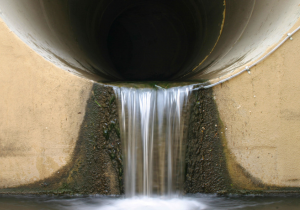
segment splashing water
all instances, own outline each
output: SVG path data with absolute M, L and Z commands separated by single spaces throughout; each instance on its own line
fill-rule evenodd
M 144 197 L 134 197 L 136 198 L 126 199 L 122 199 L 112 202 L 107 202 L 109 203 L 103 205 L 99 210 L 129 210 L 127 209 L 134 210 L 187 210 L 201 210 L 206 208 L 206 205 L 194 200 L 181 198 L 181 199 L 177 198 L 167 199 Z M 93 210 L 95 209 L 90 209 Z
M 128 197 L 133 197 L 137 195 L 151 196 L 152 195 L 170 195 L 177 194 L 182 191 L 182 186 L 184 178 L 184 133 L 184 121 L 187 110 L 187 104 L 188 98 L 193 86 L 176 87 L 167 89 L 136 88 L 116 87 L 114 89 L 119 101 L 121 137 L 123 145 L 125 158 L 124 162 L 125 168 L 125 195 Z

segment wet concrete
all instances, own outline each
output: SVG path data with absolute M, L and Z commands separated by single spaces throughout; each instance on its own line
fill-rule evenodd
M 229 194 L 235 194 L 239 195 L 244 194 L 279 194 L 283 193 L 288 194 L 299 194 L 299 187 L 282 187 L 266 184 L 261 180 L 251 175 L 252 174 L 239 164 L 234 155 L 228 147 L 228 142 L 225 135 L 225 128 L 219 116 L 219 113 L 215 102 L 213 90 L 211 89 L 207 89 L 203 90 L 194 91 L 190 99 L 190 117 L 188 127 L 186 157 L 186 169 L 185 192 L 188 193 L 208 193 Z
M 217 110 L 213 97 L 211 88 L 207 90 L 202 90 L 194 91 L 190 99 L 190 116 L 188 128 L 186 155 L 186 169 L 185 192 L 188 193 L 207 193 L 224 192 L 231 189 L 231 181 L 228 174 L 224 150 L 224 145 L 220 136 L 221 129 Z

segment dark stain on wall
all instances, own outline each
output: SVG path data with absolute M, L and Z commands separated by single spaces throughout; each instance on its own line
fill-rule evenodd
M 56 172 L 50 177 L 44 180 L 37 181 L 31 184 L 19 186 L 14 188 L 0 189 L 0 193 L 9 194 L 89 194 L 118 195 L 124 193 L 123 184 L 123 168 L 122 155 L 117 107 L 114 92 L 112 88 L 101 84 L 94 84 L 90 97 L 87 103 L 86 112 L 81 128 L 78 140 L 75 147 L 71 160 L 68 164 Z
M 294 193 L 299 194 L 300 188 L 274 186 L 265 184 L 259 179 L 255 177 L 238 163 L 230 150 L 228 149 L 224 126 L 219 116 L 218 110 L 213 97 L 213 89 L 201 89 L 203 90 L 194 91 L 191 96 L 190 101 L 191 106 L 187 137 L 186 160 L 186 169 L 185 192 L 188 193 L 216 193 L 221 195 L 228 194 L 235 194 L 239 195 L 250 194 L 267 194 Z
M 220 136 L 220 129 L 218 113 L 212 94 L 212 89 L 208 89 L 204 90 L 198 90 L 193 92 L 190 99 L 190 116 L 188 128 L 186 155 L 186 169 L 185 192 L 188 193 L 207 193 L 226 192 L 231 189 L 231 180 L 228 173 L 224 151 L 221 137 Z

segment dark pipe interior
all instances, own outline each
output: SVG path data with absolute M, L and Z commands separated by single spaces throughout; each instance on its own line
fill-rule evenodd
M 225 8 L 223 0 L 216 0 L 212 1 L 202 0 L 130 0 L 106 0 L 73 0 L 68 2 L 68 8 L 71 22 L 74 33 L 82 50 L 84 50 L 94 71 L 99 73 L 105 69 L 106 74 L 110 75 L 117 74 L 124 80 L 168 80 L 172 78 L 180 72 L 181 75 L 189 71 L 209 54 L 220 36 L 223 18 L 223 12 Z
M 144 3 L 124 11 L 121 15 L 116 18 L 111 27 L 108 36 L 108 52 L 117 72 L 127 79 L 134 80 L 140 80 L 162 78 L 166 79 L 180 70 L 190 56 L 192 49 L 192 45 L 195 41 L 195 37 L 203 35 L 195 26 L 198 21 L 193 24 L 193 19 L 186 7 L 180 7 L 181 11 L 168 5 L 157 2 L 150 3 Z

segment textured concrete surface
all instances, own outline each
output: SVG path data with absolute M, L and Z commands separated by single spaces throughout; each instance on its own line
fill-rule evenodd
M 299 84 L 300 73 L 299 69 L 300 63 L 299 55 L 300 43 L 300 32 L 293 36 L 294 40 L 286 42 L 285 44 L 263 62 L 251 69 L 251 75 L 245 73 L 236 78 L 217 86 L 213 89 L 215 98 L 221 119 L 223 121 L 229 154 L 232 158 L 247 174 L 260 183 L 271 186 L 288 187 L 300 187 L 300 135 L 299 131 L 300 123 L 300 82 Z M 241 188 L 250 188 L 242 178 L 241 171 L 231 166 L 230 174 L 233 180 Z
M 186 176 L 184 189 L 186 193 L 225 193 L 232 192 L 231 181 L 230 177 L 228 175 L 226 160 L 226 148 L 223 142 L 222 136 L 223 131 L 219 119 L 217 108 L 213 98 L 213 93 L 212 89 L 208 89 L 202 90 L 193 91 L 189 102 L 191 106 L 189 121 L 187 131 L 187 143 L 185 164 L 186 166 Z
M 12 187 L 24 184 L 28 184 L 51 176 L 56 171 L 65 165 L 69 161 L 77 140 L 81 124 L 85 113 L 86 103 L 92 87 L 92 83 L 87 80 L 80 78 L 58 68 L 45 60 L 22 42 L 8 29 L 0 19 L 0 135 L 0 188 Z

